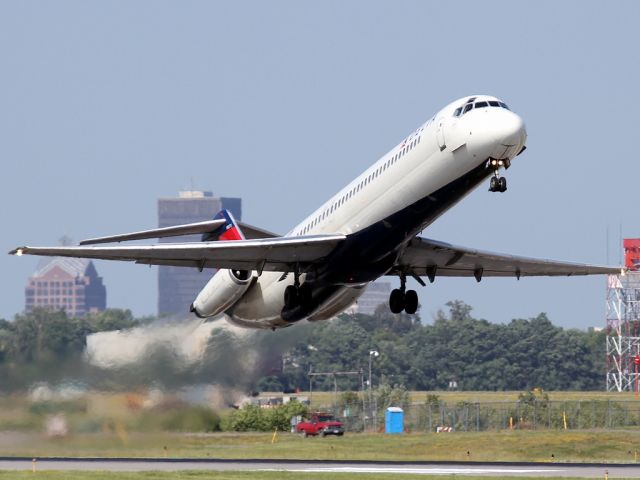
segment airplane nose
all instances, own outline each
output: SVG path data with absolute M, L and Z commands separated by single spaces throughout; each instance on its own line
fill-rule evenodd
M 526 141 L 526 130 L 525 125 L 521 117 L 514 113 L 508 110 L 501 110 L 494 112 L 497 114 L 493 120 L 494 138 L 498 141 L 493 156 L 498 159 L 505 158 L 511 159 L 517 155 L 522 149 Z
M 501 143 L 504 145 L 516 145 L 525 143 L 526 131 L 524 123 L 521 117 L 514 113 L 508 111 L 508 115 L 503 115 L 498 127 L 499 134 L 501 137 Z

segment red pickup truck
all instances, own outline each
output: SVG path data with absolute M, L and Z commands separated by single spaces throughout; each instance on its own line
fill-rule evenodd
M 336 420 L 333 415 L 326 413 L 313 413 L 309 421 L 305 421 L 299 422 L 296 426 L 296 432 L 303 434 L 306 437 L 312 435 L 322 435 L 320 436 L 333 435 L 342 436 L 344 433 L 344 428 L 342 422 Z

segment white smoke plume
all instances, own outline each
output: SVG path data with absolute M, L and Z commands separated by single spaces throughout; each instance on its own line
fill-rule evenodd
M 239 329 L 232 326 L 222 319 L 211 322 L 196 320 L 170 321 L 156 322 L 124 330 L 96 333 L 88 336 L 86 342 L 86 359 L 89 364 L 106 369 L 120 368 L 143 361 L 150 357 L 154 351 L 161 348 L 171 352 L 176 361 L 186 366 L 193 365 L 202 361 L 206 353 L 210 338 L 215 329 L 228 331 L 235 337 L 241 337 L 246 334 Z
M 79 366 L 77 376 L 85 381 L 92 388 L 111 390 L 124 390 L 142 388 L 158 388 L 175 392 L 184 387 L 199 385 L 216 385 L 224 390 L 224 400 L 233 404 L 237 398 L 229 392 L 253 392 L 259 380 L 265 376 L 271 375 L 280 367 L 282 354 L 294 345 L 299 338 L 304 337 L 307 329 L 302 326 L 281 331 L 250 330 L 234 326 L 221 317 L 213 321 L 166 319 L 118 331 L 95 333 L 87 337 L 83 366 Z

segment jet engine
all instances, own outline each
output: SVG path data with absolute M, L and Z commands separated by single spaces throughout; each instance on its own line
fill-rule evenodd
M 221 269 L 212 277 L 206 285 L 199 293 L 191 306 L 191 311 L 201 318 L 211 317 L 224 312 L 239 300 L 251 285 L 253 279 L 257 275 L 252 271 L 225 269 Z

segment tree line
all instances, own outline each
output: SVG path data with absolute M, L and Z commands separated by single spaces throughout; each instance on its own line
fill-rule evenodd
M 362 371 L 362 376 L 340 377 L 335 381 L 340 390 L 360 390 L 368 378 L 370 351 L 376 350 L 381 355 L 371 359 L 373 385 L 401 385 L 410 390 L 444 390 L 453 382 L 462 390 L 527 390 L 537 387 L 547 390 L 600 390 L 604 384 L 605 333 L 562 328 L 553 324 L 544 313 L 530 319 L 515 319 L 504 325 L 473 317 L 471 307 L 460 300 L 447 303 L 448 311 L 439 311 L 432 323 L 423 323 L 417 315 L 392 315 L 384 306 L 373 315 L 343 315 L 330 321 L 301 325 L 275 332 L 251 332 L 237 340 L 227 331 L 214 329 L 201 364 L 188 368 L 172 365 L 172 356 L 159 354 L 149 359 L 144 369 L 130 368 L 108 375 L 82 361 L 87 336 L 95 332 L 126 329 L 156 321 L 153 317 L 136 318 L 127 310 L 109 310 L 79 318 L 69 318 L 64 312 L 37 309 L 30 313 L 17 315 L 13 321 L 0 320 L 0 390 L 25 388 L 37 381 L 60 381 L 78 378 L 90 385 L 100 381 L 112 388 L 130 388 L 142 380 L 168 386 L 214 381 L 248 390 L 277 391 L 309 388 L 309 372 Z M 313 389 L 333 390 L 336 385 L 332 377 L 314 377 Z M 244 361 L 250 355 L 256 359 L 250 364 Z
M 368 376 L 369 352 L 375 350 L 381 355 L 372 358 L 373 385 L 384 383 L 403 385 L 410 390 L 445 390 L 453 382 L 462 390 L 527 390 L 537 387 L 547 390 L 600 390 L 604 386 L 605 333 L 564 328 L 553 325 L 544 313 L 530 319 L 515 319 L 506 324 L 499 324 L 472 317 L 472 307 L 459 300 L 447 303 L 448 312 L 439 311 L 432 324 L 422 324 L 417 316 L 392 315 L 383 306 L 373 315 L 344 315 L 339 319 L 314 325 L 307 338 L 295 345 L 285 357 L 283 374 L 262 379 L 262 386 L 268 388 L 306 387 L 309 383 L 308 371 L 327 372 L 362 370 L 366 381 Z M 314 388 L 334 389 L 333 379 L 325 376 L 324 380 L 314 380 Z M 339 380 L 347 388 L 358 389 L 357 379 Z

